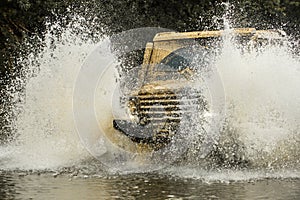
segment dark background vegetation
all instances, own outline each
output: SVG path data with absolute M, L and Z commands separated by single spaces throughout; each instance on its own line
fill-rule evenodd
M 163 1 L 157 0 L 56 0 L 0 0 L 0 77 L 5 77 L 8 79 L 15 74 L 16 69 L 14 67 L 16 55 L 20 53 L 20 43 L 29 36 L 38 35 L 42 37 L 46 27 L 46 22 L 53 23 L 58 21 L 62 26 L 72 22 L 74 13 L 78 13 L 94 21 L 95 31 L 104 31 L 109 34 L 133 28 L 149 26 L 160 27 L 181 31 L 212 29 L 220 28 L 217 22 L 224 12 L 224 6 L 220 6 L 224 0 L 182 0 L 184 1 L 172 0 Z M 243 27 L 268 28 L 282 28 L 291 33 L 298 32 L 300 19 L 300 0 L 230 0 L 231 6 L 230 10 L 234 13 L 232 17 L 236 26 Z
M 125 30 L 141 27 L 161 27 L 181 31 L 213 29 L 218 29 L 222 28 L 221 23 L 226 7 L 222 3 L 228 1 L 220 0 L 169 0 L 165 1 L 159 0 L 0 0 L 0 84 L 0 122 L 6 121 L 11 97 L 4 93 L 7 86 L 19 76 L 22 66 L 18 65 L 18 59 L 35 50 L 23 44 L 25 40 L 34 43 L 37 38 L 41 40 L 47 28 L 47 24 L 58 23 L 59 25 L 55 32 L 59 35 L 60 29 L 69 24 L 74 23 L 74 17 L 78 14 L 82 16 L 87 20 L 81 22 L 83 26 L 92 26 L 94 31 L 90 34 L 105 34 L 109 35 L 115 33 Z M 235 27 L 276 28 L 284 29 L 288 33 L 299 37 L 300 7 L 300 0 L 231 0 L 228 16 L 234 23 Z M 2 132 L 4 126 L 1 125 Z

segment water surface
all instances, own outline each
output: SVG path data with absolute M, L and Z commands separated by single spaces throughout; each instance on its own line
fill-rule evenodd
M 1 189 L 0 190 L 0 199 L 222 199 L 226 200 L 241 199 L 251 200 L 256 199 L 300 199 L 300 179 L 296 178 L 267 178 L 259 180 L 234 181 L 224 182 L 220 181 L 206 182 L 202 180 L 176 177 L 152 173 L 142 174 L 121 175 L 107 176 L 100 175 L 75 177 L 67 174 L 59 175 L 55 175 L 55 173 L 33 174 L 25 175 L 21 173 L 8 173 L 2 172 L 0 178 Z

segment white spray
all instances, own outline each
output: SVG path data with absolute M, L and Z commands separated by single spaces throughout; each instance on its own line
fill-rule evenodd
M 273 162 L 285 162 L 290 159 L 294 162 L 299 161 L 299 144 L 300 134 L 299 130 L 300 124 L 300 66 L 299 57 L 294 56 L 289 50 L 287 45 L 270 45 L 266 47 L 246 53 L 243 53 L 236 47 L 241 45 L 229 41 L 225 41 L 220 58 L 217 63 L 219 71 L 223 81 L 227 102 L 227 113 L 230 117 L 229 126 L 237 131 L 239 138 L 244 144 L 246 153 L 246 157 L 257 164 L 269 165 Z
M 74 27 L 65 29 L 59 38 L 51 33 L 52 29 L 55 29 L 57 25 L 52 25 L 45 36 L 45 45 L 37 57 L 30 56 L 24 59 L 31 66 L 25 66 L 24 70 L 28 77 L 32 77 L 27 81 L 24 103 L 18 107 L 24 109 L 15 121 L 16 137 L 14 141 L 6 145 L 1 147 L 0 155 L 1 159 L 1 169 L 20 169 L 24 170 L 35 169 L 55 169 L 60 167 L 71 166 L 88 157 L 89 155 L 80 142 L 77 135 L 74 124 L 72 108 L 72 99 L 74 83 L 81 66 L 85 58 L 94 47 L 95 45 L 91 40 L 83 40 L 78 36 L 72 32 Z
M 240 141 L 245 147 L 245 156 L 256 165 L 263 166 L 278 163 L 299 163 L 300 92 L 300 64 L 299 57 L 293 56 L 286 46 L 269 46 L 260 53 L 254 52 L 242 54 L 234 42 L 225 40 L 221 55 L 216 64 L 223 82 L 226 98 L 228 121 L 228 126 L 236 131 Z M 39 72 L 29 79 L 26 88 L 26 98 L 21 115 L 16 119 L 17 136 L 16 140 L 6 146 L 1 146 L 0 156 L 1 162 L 0 169 L 51 169 L 74 165 L 90 156 L 79 141 L 75 128 L 72 109 L 73 86 L 78 73 L 85 58 L 95 46 L 94 42 L 80 39 L 76 34 L 71 34 L 72 30 L 68 28 L 63 31 L 61 39 L 56 39 L 50 32 L 45 35 L 47 45 L 36 59 L 40 62 Z M 33 64 L 29 69 L 38 68 Z M 53 43 L 56 48 L 50 48 Z

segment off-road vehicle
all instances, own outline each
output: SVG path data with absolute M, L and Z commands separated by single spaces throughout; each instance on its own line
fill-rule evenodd
M 189 121 L 194 119 L 195 113 L 203 113 L 209 109 L 207 99 L 203 98 L 203 91 L 199 85 L 199 81 L 193 81 L 199 77 L 199 68 L 205 69 L 211 66 L 213 61 L 218 54 L 218 50 L 222 42 L 223 38 L 227 35 L 234 35 L 235 39 L 242 43 L 245 42 L 246 48 L 252 48 L 258 45 L 276 40 L 282 37 L 281 31 L 273 30 L 257 30 L 253 28 L 211 31 L 179 32 L 165 32 L 156 34 L 152 42 L 147 43 L 144 54 L 142 67 L 138 69 L 138 89 L 130 92 L 126 99 L 126 105 L 131 117 L 128 119 L 114 119 L 112 123 L 114 128 L 128 137 L 132 141 L 137 144 L 145 145 L 153 149 L 159 149 L 168 144 L 177 133 L 181 122 L 184 118 Z

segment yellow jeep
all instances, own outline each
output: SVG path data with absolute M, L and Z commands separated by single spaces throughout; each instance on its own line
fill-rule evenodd
M 156 34 L 152 42 L 147 43 L 145 49 L 143 63 L 141 68 L 139 68 L 138 77 L 140 87 L 131 93 L 127 99 L 127 106 L 130 113 L 130 119 L 113 119 L 113 127 L 138 145 L 143 145 L 155 150 L 162 148 L 171 141 L 173 136 L 176 135 L 180 123 L 183 117 L 191 117 L 192 113 L 205 111 L 207 108 L 207 103 L 200 90 L 195 89 L 193 81 L 193 77 L 197 72 L 196 67 L 209 67 L 209 62 L 216 53 L 217 46 L 221 44 L 222 36 L 229 34 L 233 34 L 236 39 L 247 42 L 252 41 L 254 46 L 272 40 L 282 38 L 281 32 L 274 30 L 257 30 L 253 28 L 244 28 L 242 29 L 235 29 L 228 31 L 223 30 L 211 31 L 179 32 L 165 32 Z M 194 56 L 202 56 L 202 58 L 198 58 L 197 64 L 193 63 Z

